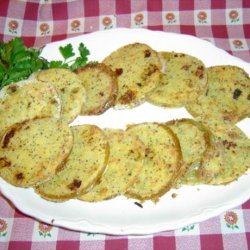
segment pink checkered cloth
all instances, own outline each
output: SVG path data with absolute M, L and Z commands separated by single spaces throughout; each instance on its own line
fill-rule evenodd
M 190 0 L 186 1 L 154 0 L 140 0 L 136 1 L 120 0 L 87 0 L 83 1 L 73 0 L 66 1 L 62 0 L 28 0 L 26 1 L 4 0 L 0 2 L 0 39 L 7 41 L 16 36 L 22 36 L 26 44 L 30 46 L 41 46 L 53 41 L 60 40 L 85 33 L 119 27 L 135 28 L 140 27 L 156 30 L 186 34 L 208 39 L 217 46 L 246 61 L 250 62 L 250 0 L 231 0 L 227 1 L 223 0 L 198 1 Z
M 192 35 L 209 40 L 217 46 L 250 63 L 250 0 L 216 0 L 212 1 L 188 0 L 176 1 L 164 0 L 87 0 L 83 1 L 73 0 L 26 0 L 0 0 L 0 39 L 6 42 L 16 36 L 21 36 L 24 40 L 26 45 L 39 47 L 51 42 L 86 33 L 119 27 L 136 28 L 144 28 Z M 26 249 L 115 249 L 153 249 L 157 250 L 172 249 L 250 249 L 250 200 L 241 206 L 225 212 L 218 216 L 209 220 L 173 231 L 144 236 L 122 236 L 122 237 L 88 233 L 76 232 L 44 224 L 22 214 L 8 201 L 0 193 L 0 249 Z

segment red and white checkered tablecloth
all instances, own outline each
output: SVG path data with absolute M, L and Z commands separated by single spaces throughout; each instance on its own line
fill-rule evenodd
M 76 0 L 19 0 L 0 0 L 0 39 L 6 41 L 20 35 L 24 40 L 26 45 L 39 47 L 51 42 L 91 32 L 119 27 L 134 28 L 144 28 L 192 35 L 209 40 L 217 46 L 250 63 L 250 0 L 211 0 L 207 1 L 197 0 L 89 0 L 82 1 Z M 28 249 L 118 249 L 153 249 L 157 250 L 168 249 L 211 249 L 215 250 L 224 249 L 250 249 L 250 200 L 243 205 L 225 212 L 218 216 L 203 222 L 172 231 L 143 236 L 114 236 L 98 234 L 75 232 L 53 226 L 46 225 L 20 213 L 15 207 L 0 194 L 0 249 Z
M 63 39 L 85 33 L 106 29 L 112 29 L 119 27 L 135 28 L 140 27 L 156 30 L 194 35 L 198 37 L 208 39 L 217 46 L 246 61 L 250 62 L 250 0 L 244 0 L 214 1 L 190 0 L 186 1 L 164 0 L 88 0 L 83 1 L 75 0 L 64 1 L 62 0 L 22 0 L 18 1 L 14 0 L 2 0 L 0 3 L 0 39 L 7 41 L 15 36 L 22 36 L 26 44 L 32 46 L 41 46 L 50 42 Z

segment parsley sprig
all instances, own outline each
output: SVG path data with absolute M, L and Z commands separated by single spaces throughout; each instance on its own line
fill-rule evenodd
M 44 69 L 48 68 L 48 62 L 44 58 L 40 57 L 41 49 L 28 48 L 24 45 L 22 40 L 20 38 L 16 38 L 7 43 L 0 42 L 0 88 L 11 83 L 27 78 L 31 73 L 36 71 L 40 69 Z
M 75 53 L 74 53 L 72 44 L 68 44 L 65 46 L 63 47 L 61 46 L 60 45 L 59 50 L 64 59 L 64 61 L 51 61 L 49 64 L 49 68 L 65 68 L 69 69 L 73 71 L 77 69 L 78 68 L 82 67 L 87 64 L 88 60 L 89 51 L 83 43 L 80 43 L 78 50 L 80 55 L 78 57 L 74 58 L 75 57 Z
M 87 64 L 88 62 L 89 51 L 83 43 L 80 43 L 79 48 L 78 46 L 79 55 L 80 56 L 76 57 L 74 51 L 72 44 L 68 44 L 64 46 L 59 47 L 59 50 L 64 60 L 54 61 L 49 61 L 42 57 L 41 56 L 42 48 L 37 49 L 35 48 L 29 48 L 25 46 L 21 38 L 15 38 L 7 43 L 0 41 L 0 89 L 6 85 L 15 82 L 26 79 L 34 72 L 42 69 L 57 68 L 65 68 L 69 69 L 73 71 Z

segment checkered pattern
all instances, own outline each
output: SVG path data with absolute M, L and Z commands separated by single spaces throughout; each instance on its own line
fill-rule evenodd
M 27 45 L 39 47 L 51 42 L 86 33 L 119 27 L 136 28 L 144 28 L 193 35 L 210 41 L 217 46 L 246 61 L 250 62 L 250 0 L 219 0 L 201 1 L 197 0 L 181 1 L 159 0 L 87 0 L 83 1 L 75 0 L 18 0 L 1 0 L 0 5 L 0 39 L 6 42 L 16 36 L 21 36 Z M 0 195 L 0 249 L 26 249 L 91 249 L 95 250 L 104 249 L 134 249 L 153 249 L 158 250 L 171 249 L 211 249 L 215 250 L 224 249 L 250 249 L 250 200 L 240 207 L 226 212 L 212 219 L 177 230 L 144 236 L 125 236 L 121 237 L 96 234 L 75 232 L 55 227 L 50 228 L 43 224 L 18 212 L 5 198 Z M 229 214 L 232 220 L 236 215 L 237 220 L 227 223 Z
M 56 227 L 50 227 L 46 234 L 40 230 L 46 225 L 24 215 L 14 208 L 5 198 L 0 195 L 0 250 L 8 250 L 50 249 L 71 249 L 116 250 L 124 249 L 125 250 L 152 250 L 161 250 L 202 249 L 224 250 L 239 249 L 245 250 L 250 249 L 250 200 L 239 207 L 225 212 L 221 215 L 200 223 L 191 225 L 177 230 L 159 233 L 153 235 L 139 236 L 116 236 L 76 232 Z M 228 227 L 226 217 L 230 213 L 238 217 L 234 224 L 238 227 Z M 1 233 L 1 223 L 3 220 L 7 225 L 7 229 Z M 7 232 L 4 237 L 3 232 Z
M 134 28 L 141 27 L 156 30 L 194 35 L 198 37 L 208 39 L 217 46 L 246 61 L 250 62 L 250 1 L 248 0 L 222 0 L 218 1 L 214 0 L 207 1 L 191 0 L 186 1 L 154 0 L 87 0 L 83 1 L 77 0 L 21 0 L 19 1 L 13 0 L 0 1 L 0 39 L 7 41 L 11 39 L 15 36 L 22 36 L 26 45 L 39 47 L 53 41 L 61 40 L 66 38 L 100 30 L 121 27 Z

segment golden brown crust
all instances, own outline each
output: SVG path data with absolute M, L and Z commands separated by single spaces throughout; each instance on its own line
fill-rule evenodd
M 212 144 L 208 152 L 203 159 L 201 166 L 199 170 L 199 174 L 204 183 L 215 185 L 227 184 L 237 179 L 247 171 L 250 167 L 250 142 L 246 135 L 237 127 L 233 125 L 222 123 L 213 124 L 206 121 L 205 125 L 208 126 L 211 131 L 212 135 Z
M 106 171 L 95 186 L 86 193 L 78 198 L 82 200 L 91 202 L 98 201 L 106 200 L 122 194 L 133 184 L 141 169 L 144 157 L 145 148 L 141 141 L 135 136 L 123 130 L 111 129 L 105 129 L 105 133 L 109 139 L 110 149 L 110 155 Z
M 9 127 L 17 123 L 23 122 L 23 121 L 36 118 L 37 117 L 49 117 L 60 118 L 61 114 L 61 101 L 54 86 L 49 83 L 42 82 L 34 79 L 28 79 L 23 81 L 22 81 L 5 86 L 0 92 L 0 135 Z
M 222 122 L 234 124 L 248 116 L 250 113 L 249 107 L 250 103 L 249 96 L 250 98 L 250 79 L 247 73 L 243 69 L 236 66 L 226 65 L 222 65 L 218 66 L 212 66 L 207 69 L 208 79 L 208 88 L 205 94 L 201 95 L 195 101 L 188 104 L 186 106 L 187 109 L 193 116 L 205 121 Z
M 21 187 L 34 187 L 36 192 L 46 199 L 52 201 L 63 201 L 73 198 L 92 202 L 110 199 L 118 195 L 124 195 L 141 201 L 150 200 L 157 202 L 169 189 L 179 187 L 178 184 L 195 184 L 224 185 L 236 180 L 250 168 L 250 141 L 240 130 L 232 125 L 238 121 L 250 115 L 250 80 L 248 74 L 242 69 L 236 66 L 223 65 L 206 68 L 202 62 L 184 53 L 168 52 L 156 52 L 146 44 L 135 43 L 126 45 L 115 51 L 105 58 L 103 63 L 90 63 L 72 73 L 80 84 L 80 88 L 87 90 L 87 97 L 85 103 L 81 102 L 81 106 L 76 108 L 78 102 L 72 102 L 70 108 L 65 109 L 63 98 L 59 95 L 57 87 L 61 84 L 51 84 L 46 80 L 48 72 L 66 72 L 66 69 L 56 69 L 35 73 L 34 76 L 44 73 L 46 83 L 31 77 L 30 79 L 4 87 L 0 93 L 0 176 L 11 184 Z M 36 142 L 41 149 L 37 157 L 27 160 L 29 154 L 36 153 L 36 147 L 31 147 L 33 136 L 29 134 L 19 138 L 24 129 L 30 131 L 28 123 L 42 122 L 53 117 L 69 122 L 82 112 L 83 115 L 96 115 L 101 114 L 111 107 L 121 108 L 131 108 L 143 102 L 146 97 L 150 103 L 168 107 L 185 106 L 196 119 L 180 119 L 167 122 L 163 124 L 157 123 L 132 124 L 125 130 L 106 130 L 109 140 L 102 152 L 104 166 L 91 181 L 86 177 L 86 185 L 82 188 L 83 181 L 69 171 L 70 181 L 64 185 L 69 192 L 54 188 L 57 192 L 43 193 L 39 188 L 52 180 L 62 173 L 69 162 L 72 154 L 72 137 L 66 128 L 60 125 L 54 127 L 55 133 L 46 134 L 50 128 L 49 123 L 37 132 L 34 136 Z M 59 140 L 57 154 L 52 155 L 43 147 L 50 143 L 38 137 L 39 133 L 55 138 L 54 144 Z M 174 84 L 170 92 L 166 89 L 169 78 L 163 79 L 167 74 L 160 73 L 161 64 L 158 56 L 161 55 L 167 70 L 171 70 Z M 172 128 L 180 124 L 193 125 L 198 129 L 180 132 L 190 144 L 183 146 L 178 135 L 179 131 Z M 144 128 L 133 133 L 134 129 L 144 125 L 152 126 L 155 131 L 151 135 L 148 131 L 145 138 L 141 139 Z M 136 154 L 141 162 L 141 168 L 137 166 L 133 172 L 128 170 L 132 160 L 136 161 Z M 149 192 L 140 193 L 136 187 L 143 182 L 148 187 Z M 185 181 L 187 171 L 195 169 L 195 179 Z M 55 160 L 53 164 L 48 163 L 48 159 L 38 163 L 38 158 L 43 158 L 46 154 Z M 142 165 L 145 161 L 149 166 L 151 173 L 144 173 Z M 166 137 L 171 143 L 162 149 L 161 144 Z M 183 88 L 175 89 L 180 78 L 184 83 Z M 152 183 L 140 179 L 142 175 L 151 178 Z M 165 168 L 172 170 L 167 173 L 157 174 Z M 115 142 L 113 136 L 116 132 L 121 138 Z M 57 130 L 65 131 L 55 139 Z M 190 158 L 186 157 L 184 151 L 189 149 Z M 108 162 L 113 166 L 111 173 L 109 167 L 105 168 Z M 79 93 L 78 89 L 71 88 L 71 93 Z M 207 71 L 211 80 L 207 87 L 207 78 Z M 26 92 L 18 97 L 18 93 L 26 88 Z M 163 183 L 159 186 L 161 175 L 165 178 Z M 168 63 L 176 59 L 180 60 L 177 64 Z M 111 181 L 104 180 L 109 172 Z M 153 140 L 155 134 L 161 134 L 157 140 Z M 155 142 L 151 145 L 147 145 L 150 138 Z M 150 96 L 155 90 L 159 91 L 154 97 Z M 164 158 L 166 151 L 171 158 Z M 59 91 L 64 94 L 64 85 Z M 98 158 L 100 152 L 96 152 L 95 157 Z M 129 135 L 136 140 L 128 139 Z M 88 145 L 86 141 L 84 153 Z M 192 149 L 199 147 L 200 151 Z M 158 100 L 159 95 L 164 98 Z M 24 113 L 30 109 L 31 113 Z M 180 59 L 185 59 L 182 64 Z M 196 142 L 194 147 L 191 142 Z M 62 122 L 54 120 L 58 124 Z M 108 148 L 112 143 L 112 149 Z M 72 100 L 72 96 L 67 101 Z M 31 99 L 35 100 L 32 104 Z M 128 150 L 127 154 L 123 153 Z M 116 172 L 115 176 L 111 175 Z
M 145 101 L 145 94 L 153 89 L 159 83 L 161 64 L 157 52 L 147 45 L 142 43 L 133 43 L 121 47 L 117 50 L 113 52 L 102 61 L 107 65 L 110 66 L 113 71 L 116 72 L 118 79 L 118 94 L 115 106 L 117 108 L 131 108 L 140 104 Z
M 202 61 L 192 56 L 183 53 L 169 52 L 158 52 L 161 59 L 166 68 L 165 72 L 161 72 L 161 78 L 158 85 L 150 92 L 146 96 L 146 100 L 151 103 L 159 106 L 168 107 L 180 107 L 184 106 L 188 103 L 196 99 L 200 94 L 205 93 L 207 85 L 207 79 L 206 68 Z
M 142 202 L 146 200 L 152 200 L 156 202 L 158 198 L 168 191 L 175 183 L 181 171 L 182 155 L 178 138 L 176 136 L 170 128 L 162 124 L 154 123 L 144 123 L 142 124 L 130 125 L 127 131 L 133 131 L 146 146 L 146 152 L 145 159 L 142 171 L 139 175 L 137 180 L 134 185 L 126 192 L 126 196 L 130 198 L 136 198 Z
M 81 83 L 76 74 L 68 69 L 57 68 L 48 69 L 39 71 L 34 73 L 31 77 L 38 79 L 39 81 L 48 82 L 54 86 L 61 100 L 62 106 L 61 119 L 65 122 L 69 124 L 71 122 L 80 114 L 81 108 L 85 100 L 85 90 Z
M 209 129 L 203 124 L 199 121 L 188 118 L 180 118 L 182 119 L 173 120 L 166 123 L 164 124 L 169 125 L 173 125 L 177 122 L 182 122 L 191 124 L 198 127 L 199 129 L 200 130 L 204 132 L 204 136 L 206 143 L 206 144 L 209 148 L 211 145 L 211 133 Z
M 63 163 L 69 155 L 71 151 L 73 143 L 73 137 L 70 129 L 66 125 L 59 121 L 51 118 L 40 118 L 38 119 L 30 120 L 14 125 L 8 129 L 2 139 L 0 147 L 0 159 L 5 159 L 5 162 L 9 162 L 8 166 L 2 164 L 0 171 L 1 177 L 13 185 L 21 187 L 28 187 L 35 186 L 46 181 L 61 169 Z
M 188 119 L 184 118 L 184 119 L 173 120 L 166 123 L 166 125 L 171 127 L 176 134 L 180 141 L 182 153 L 183 153 L 183 176 L 179 176 L 178 185 L 187 184 L 191 185 L 195 184 L 199 184 L 203 181 L 200 180 L 198 172 L 202 161 L 211 146 L 211 134 L 209 130 L 205 126 L 198 122 L 192 119 Z
M 81 115 L 97 115 L 101 114 L 114 105 L 117 95 L 118 91 L 117 78 L 116 74 L 112 71 L 110 67 L 102 63 L 91 63 L 86 65 L 86 66 L 75 71 L 82 83 L 86 90 L 86 100 L 82 108 Z M 95 97 L 95 104 L 92 104 L 93 100 L 90 99 Z
M 43 183 L 36 187 L 35 191 L 45 199 L 58 202 L 63 201 L 80 196 L 87 192 L 92 186 L 96 184 L 101 177 L 106 167 L 109 156 L 109 145 L 106 137 L 101 129 L 93 125 L 80 125 L 72 127 L 74 138 L 74 144 L 70 155 L 64 165 L 64 169 L 51 178 L 48 182 Z
M 160 190 L 158 194 L 156 194 L 152 195 L 151 200 L 156 201 L 154 202 L 158 201 L 159 198 L 176 185 L 176 182 L 182 175 L 183 177 L 184 171 L 186 169 L 182 168 L 182 164 L 183 158 L 182 154 L 179 140 L 175 133 L 169 128 L 167 127 L 165 127 L 172 136 L 176 149 L 178 153 L 177 165 L 176 166 L 177 171 L 170 182 L 164 187 Z

